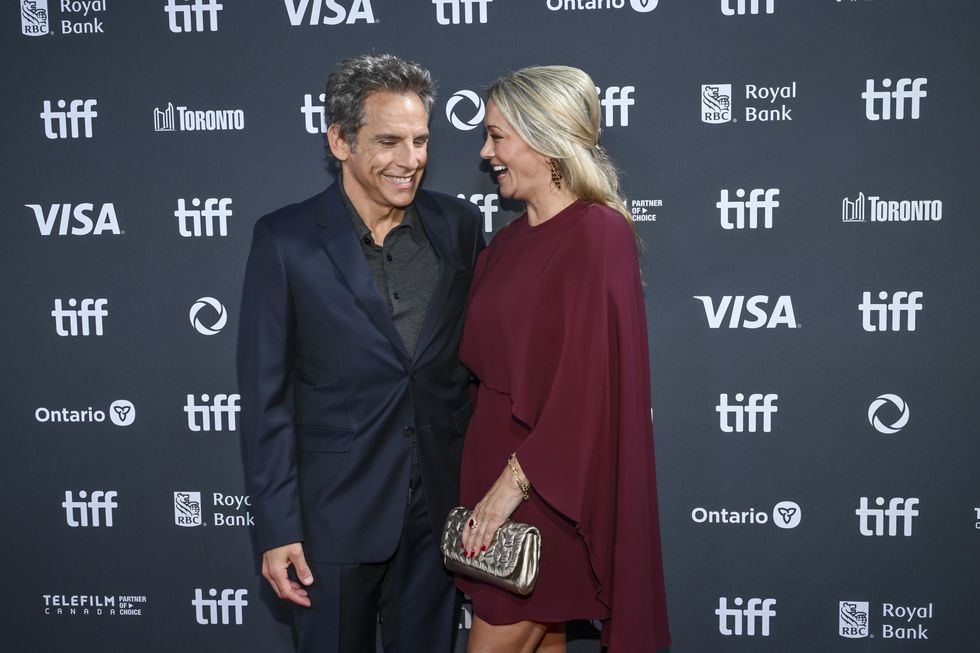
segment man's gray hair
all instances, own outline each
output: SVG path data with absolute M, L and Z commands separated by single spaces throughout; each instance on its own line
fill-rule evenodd
M 413 93 L 419 97 L 427 113 L 431 112 L 436 96 L 434 83 L 428 70 L 416 63 L 404 60 L 389 54 L 367 54 L 343 60 L 327 80 L 324 104 L 326 125 L 338 124 L 342 136 L 352 147 L 356 147 L 356 134 L 365 122 L 364 104 L 368 96 L 374 92 Z

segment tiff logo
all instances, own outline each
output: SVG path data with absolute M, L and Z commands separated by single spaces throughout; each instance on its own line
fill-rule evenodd
M 732 0 L 721 0 L 721 12 L 727 16 L 751 14 L 759 14 L 762 9 L 760 5 L 762 4 L 761 0 L 735 0 L 734 4 Z M 764 9 L 766 14 L 774 14 L 774 0 L 765 0 L 765 5 Z
M 611 86 L 606 88 L 604 92 L 598 87 L 596 87 L 597 94 L 601 97 L 600 101 L 605 119 L 605 126 L 609 127 L 616 126 L 629 126 L 629 112 L 628 107 L 635 105 L 635 100 L 629 95 L 635 91 L 635 86 Z M 615 119 L 617 107 L 618 109 L 618 124 Z
M 741 392 L 734 395 L 734 400 L 740 403 L 728 404 L 728 393 L 721 393 L 719 399 L 719 403 L 715 410 L 719 413 L 719 425 L 722 431 L 726 433 L 757 432 L 760 415 L 762 419 L 762 430 L 766 433 L 771 432 L 771 417 L 778 409 L 775 403 L 778 399 L 778 394 L 763 394 L 755 393 L 748 396 L 747 404 L 740 404 L 747 399 Z
M 437 6 L 436 18 L 439 25 L 457 25 L 461 23 L 472 24 L 474 21 L 473 5 L 477 5 L 479 10 L 478 22 L 482 24 L 487 23 L 487 6 L 494 0 L 432 0 L 432 3 Z M 447 17 L 447 6 L 451 8 L 451 15 Z M 463 11 L 461 16 L 461 7 Z
M 232 623 L 231 611 L 234 610 L 234 624 L 242 626 L 244 608 L 248 605 L 246 589 L 222 589 L 220 598 L 216 598 L 219 591 L 213 588 L 208 590 L 209 599 L 204 598 L 202 589 L 195 588 L 195 598 L 191 601 L 194 608 L 197 623 L 203 625 L 212 625 L 217 624 L 228 625 Z
M 92 138 L 93 121 L 98 115 L 96 110 L 97 100 L 93 99 L 74 99 L 69 103 L 64 100 L 57 100 L 58 110 L 53 110 L 51 100 L 44 100 L 42 112 L 39 114 L 44 124 L 45 136 L 49 139 L 79 138 L 82 133 L 85 138 Z
M 500 207 L 496 203 L 499 199 L 498 195 L 494 193 L 488 194 L 474 194 L 469 197 L 469 201 L 478 207 L 481 212 L 484 216 L 484 231 L 491 234 L 493 226 L 492 221 L 492 216 L 499 211 Z M 461 199 L 466 199 L 466 195 L 461 193 L 456 196 Z
M 913 80 L 909 78 L 900 78 L 895 85 L 895 90 L 889 91 L 892 86 L 892 80 L 888 78 L 882 79 L 881 86 L 887 90 L 875 91 L 875 81 L 871 79 L 866 79 L 866 89 L 860 96 L 865 99 L 866 118 L 871 121 L 895 119 L 900 120 L 905 119 L 905 112 L 906 100 L 910 101 L 910 118 L 914 120 L 920 118 L 920 104 L 922 99 L 926 97 L 927 93 L 925 89 L 927 78 L 920 77 Z M 894 100 L 894 113 L 892 109 L 892 100 Z
M 325 120 L 325 111 L 323 105 L 325 98 L 325 93 L 320 93 L 319 98 L 319 104 L 313 105 L 312 94 L 304 94 L 304 104 L 299 108 L 305 119 L 306 131 L 310 134 L 326 133 L 327 127 Z
M 176 0 L 167 0 L 167 4 L 164 9 L 169 17 L 169 28 L 171 32 L 176 33 L 212 31 L 218 31 L 218 13 L 224 6 L 215 0 L 187 0 L 186 4 Z M 204 27 L 206 18 L 208 22 L 208 28 Z
M 177 207 L 174 214 L 178 221 L 178 232 L 183 237 L 198 237 L 227 236 L 227 220 L 232 214 L 230 198 L 205 198 L 203 208 L 200 208 L 202 203 L 199 198 L 193 198 L 190 203 L 193 208 L 187 209 L 184 198 L 179 198 Z
M 82 299 L 80 303 L 75 298 L 71 298 L 66 301 L 69 308 L 64 308 L 61 299 L 54 299 L 54 308 L 51 313 L 55 320 L 57 335 L 64 337 L 69 336 L 87 336 L 92 335 L 103 336 L 103 318 L 108 317 L 107 299 L 103 298 L 96 299 L 88 298 Z
M 915 314 L 923 308 L 920 301 L 924 294 L 920 291 L 896 291 L 889 302 L 887 291 L 880 291 L 877 296 L 882 302 L 871 302 L 871 292 L 865 291 L 862 296 L 862 301 L 858 307 L 862 314 L 862 327 L 866 332 L 887 331 L 902 331 L 902 316 L 905 316 L 906 330 L 912 332 L 916 330 L 916 321 Z
M 744 602 L 741 597 L 735 597 L 733 601 L 734 608 L 728 608 L 728 602 L 726 597 L 719 597 L 719 607 L 714 611 L 719 618 L 719 633 L 726 636 L 739 636 L 743 635 L 752 636 L 757 635 L 756 622 L 760 623 L 759 635 L 766 637 L 770 635 L 770 620 L 777 615 L 773 607 L 776 603 L 775 599 L 768 598 L 764 599 L 754 598 L 749 599 L 746 607 L 742 609 Z
M 787 295 L 779 296 L 772 310 L 768 309 L 769 295 L 749 296 L 723 296 L 716 307 L 713 299 L 709 296 L 692 296 L 702 302 L 709 328 L 717 329 L 722 327 L 726 314 L 730 315 L 727 326 L 731 329 L 740 328 L 758 329 L 763 327 L 770 329 L 781 325 L 790 328 L 798 328 L 791 297 Z M 743 307 L 750 316 L 743 317 Z
M 860 507 L 854 512 L 859 518 L 859 529 L 862 536 L 885 536 L 885 525 L 887 520 L 887 536 L 897 536 L 899 520 L 902 524 L 902 535 L 908 537 L 912 535 L 912 519 L 920 513 L 914 508 L 919 502 L 919 498 L 893 498 L 889 500 L 888 508 L 884 508 L 885 501 L 884 497 L 876 497 L 875 504 L 879 508 L 869 508 L 867 497 L 860 497 Z
M 720 199 L 715 205 L 720 211 L 720 224 L 725 230 L 736 229 L 755 229 L 759 227 L 759 212 L 761 208 L 763 215 L 763 228 L 772 229 L 774 209 L 780 206 L 779 202 L 776 198 L 779 194 L 779 189 L 754 189 L 749 192 L 749 200 L 742 201 L 746 194 L 744 189 L 739 188 L 735 192 L 736 200 L 729 199 L 729 191 L 725 189 L 721 190 Z M 730 213 L 734 209 L 734 222 Z M 748 220 L 746 223 L 746 208 L 748 212 Z
M 75 500 L 73 491 L 65 491 L 65 499 L 61 504 L 66 512 L 66 521 L 68 526 L 73 528 L 80 527 L 99 527 L 103 525 L 107 527 L 113 527 L 113 511 L 118 505 L 115 500 L 117 496 L 117 491 L 92 491 L 90 499 L 87 491 L 78 491 L 79 500 Z
M 188 425 L 189 430 L 196 432 L 203 431 L 233 431 L 237 429 L 237 415 L 241 409 L 239 404 L 240 394 L 215 394 L 212 400 L 207 393 L 200 396 L 201 404 L 196 404 L 194 394 L 188 394 L 184 411 L 187 415 Z

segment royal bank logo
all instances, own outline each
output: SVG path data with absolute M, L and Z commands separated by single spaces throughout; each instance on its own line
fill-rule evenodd
M 720 198 L 716 205 L 719 210 L 721 227 L 727 230 L 736 229 L 757 229 L 761 226 L 766 229 L 772 229 L 774 209 L 781 206 L 777 198 L 780 192 L 779 188 L 767 189 L 752 189 L 748 194 L 748 199 L 744 199 L 747 191 L 739 187 L 734 194 L 737 199 L 730 199 L 729 191 L 725 189 L 721 190 Z M 762 220 L 760 224 L 760 211 Z
M 599 100 L 604 118 L 605 127 L 622 126 L 629 126 L 629 107 L 635 106 L 635 100 L 631 96 L 635 91 L 635 86 L 608 86 L 604 90 L 596 86 L 596 90 L 601 100 Z
M 113 527 L 113 512 L 118 506 L 116 501 L 117 491 L 94 491 L 90 493 L 84 490 L 78 492 L 78 499 L 76 500 L 73 491 L 65 491 L 65 498 L 61 505 L 65 509 L 67 525 L 72 528 L 85 527 Z
M 311 26 L 326 25 L 352 24 L 357 22 L 374 23 L 378 22 L 374 16 L 370 0 L 346 0 L 342 3 L 338 0 L 284 0 L 289 21 L 292 26 L 300 26 L 305 23 Z
M 41 36 L 49 34 L 49 17 L 47 0 L 21 0 L 20 4 L 21 16 L 22 34 L 29 36 Z
M 54 320 L 57 335 L 63 337 L 88 336 L 104 336 L 104 320 L 109 314 L 107 308 L 108 299 L 102 298 L 86 298 L 79 300 L 70 297 L 64 304 L 61 298 L 54 300 L 54 308 L 50 313 Z
M 483 24 L 487 23 L 487 7 L 494 0 L 431 0 L 436 7 L 436 20 L 439 25 L 453 25 L 478 23 Z
M 484 229 L 485 233 L 491 233 L 493 229 L 493 215 L 499 212 L 500 208 L 497 203 L 499 199 L 498 195 L 494 193 L 486 194 L 473 194 L 469 196 L 468 200 L 476 206 L 480 210 L 484 217 Z M 467 196 L 461 192 L 457 197 L 466 200 Z
M 174 215 L 177 219 L 178 232 L 183 238 L 202 237 L 228 236 L 228 220 L 232 215 L 232 198 L 206 198 L 202 200 L 195 197 L 190 200 L 190 209 L 184 198 L 178 198 L 177 205 Z
M 726 508 L 717 509 L 700 506 L 693 508 L 691 512 L 691 520 L 697 524 L 715 524 L 725 526 L 764 526 L 770 523 L 782 529 L 793 529 L 800 525 L 802 518 L 802 510 L 799 504 L 793 501 L 786 500 L 776 503 L 770 512 L 764 509 L 750 508 L 746 510 L 737 510 Z
M 207 394 L 200 395 L 199 399 L 192 394 L 188 394 L 186 403 L 183 409 L 187 416 L 188 429 L 194 432 L 207 431 L 235 431 L 237 427 L 237 417 L 241 409 L 239 404 L 240 394 L 216 394 L 212 397 Z
M 154 125 L 154 131 L 161 132 L 184 131 L 239 131 L 245 128 L 244 110 L 238 109 L 198 110 L 191 110 L 184 106 L 175 106 L 169 101 L 165 109 L 155 108 L 153 113 Z
M 865 101 L 865 114 L 867 119 L 871 121 L 888 120 L 902 120 L 906 118 L 906 106 L 909 108 L 908 117 L 913 120 L 920 119 L 921 102 L 927 95 L 926 88 L 927 78 L 921 77 L 915 79 L 907 78 L 898 79 L 894 84 L 890 78 L 884 78 L 881 82 L 882 90 L 876 90 L 875 80 L 867 78 L 865 91 L 860 94 Z
M 701 86 L 701 118 L 703 122 L 711 124 L 729 123 L 732 119 L 732 84 L 708 84 Z
M 900 530 L 902 536 L 908 537 L 912 536 L 913 519 L 920 514 L 915 508 L 919 503 L 919 498 L 892 498 L 887 501 L 887 508 L 885 498 L 877 497 L 874 501 L 875 508 L 870 507 L 868 497 L 861 497 L 859 506 L 854 512 L 859 518 L 859 531 L 862 536 L 886 536 L 893 537 L 897 536 Z
M 873 302 L 871 298 L 872 292 L 866 291 L 862 293 L 862 302 L 857 306 L 862 315 L 862 327 L 865 332 L 903 331 L 914 332 L 916 328 L 916 313 L 922 310 L 923 306 L 921 302 L 924 294 L 920 291 L 896 291 L 889 297 L 888 291 L 880 291 L 877 295 L 880 302 Z
M 655 222 L 657 219 L 657 213 L 651 209 L 659 208 L 663 206 L 663 201 L 660 199 L 631 199 L 629 202 L 629 208 L 631 217 L 634 222 Z
M 304 117 L 306 131 L 310 134 L 322 134 L 327 132 L 327 126 L 325 120 L 325 111 L 323 105 L 325 98 L 325 93 L 320 93 L 318 97 L 320 103 L 314 104 L 312 94 L 304 94 L 304 103 L 300 106 L 300 110 Z
M 779 395 L 756 393 L 746 395 L 742 393 L 735 393 L 731 403 L 727 393 L 721 393 L 716 410 L 719 414 L 719 425 L 722 432 L 727 433 L 755 433 L 761 428 L 763 432 L 768 433 L 772 431 L 772 415 L 779 411 L 776 403 Z
M 174 524 L 181 527 L 196 527 L 202 525 L 203 522 L 201 510 L 201 493 L 196 491 L 173 492 L 174 504 Z
M 909 420 L 909 408 L 906 402 L 900 397 L 894 394 L 882 394 L 871 403 L 868 410 L 868 421 L 878 432 L 886 435 L 896 433 L 906 426 Z M 882 420 L 882 416 L 887 417 L 887 422 Z
M 721 13 L 727 16 L 742 15 L 757 15 L 761 13 L 770 14 L 774 14 L 774 6 L 775 0 L 721 0 Z
M 869 636 L 869 603 L 857 601 L 839 601 L 839 635 L 848 638 L 865 638 Z
M 77 409 L 38 407 L 34 413 L 35 420 L 39 423 L 104 423 L 107 418 L 116 426 L 127 427 L 134 423 L 136 416 L 135 406 L 128 400 L 120 399 L 112 402 L 107 410 L 96 409 L 90 406 L 85 409 Z
M 214 32 L 218 31 L 218 13 L 224 8 L 222 4 L 216 0 L 167 0 L 164 10 L 168 16 L 169 30 L 174 33 L 202 32 L 207 31 Z
M 719 619 L 718 623 L 719 633 L 725 636 L 769 636 L 771 620 L 777 615 L 773 607 L 778 602 L 771 598 L 751 598 L 745 601 L 740 597 L 734 597 L 731 608 L 726 597 L 720 597 L 718 607 L 715 612 Z
M 34 214 L 41 237 L 54 235 L 65 236 L 101 235 L 107 233 L 118 235 L 123 233 L 120 229 L 115 208 L 113 203 L 103 203 L 98 208 L 92 203 L 66 204 L 52 204 L 46 207 L 39 204 L 25 204 Z
M 446 117 L 457 130 L 467 131 L 475 129 L 481 125 L 485 115 L 485 106 L 481 97 L 473 91 L 464 89 L 458 91 L 451 96 L 446 105 Z
M 100 114 L 96 111 L 97 99 L 77 99 L 68 101 L 61 99 L 56 102 L 57 110 L 53 108 L 52 101 L 44 100 L 42 110 L 39 115 L 43 122 L 45 137 L 52 140 L 64 139 L 93 138 L 93 120 Z
M 711 296 L 692 296 L 702 303 L 709 328 L 716 329 L 726 327 L 730 329 L 755 329 L 762 328 L 773 329 L 781 326 L 793 329 L 799 326 L 796 320 L 791 297 L 787 295 L 777 297 L 774 304 L 770 308 L 770 295 L 738 296 L 723 296 L 716 302 Z
M 243 625 L 244 608 L 249 604 L 245 598 L 249 592 L 245 589 L 221 589 L 219 598 L 219 591 L 213 588 L 209 589 L 207 593 L 210 598 L 205 599 L 203 589 L 196 588 L 194 598 L 191 602 L 195 609 L 196 622 L 201 625 Z
M 228 317 L 225 307 L 216 299 L 212 297 L 201 297 L 192 306 L 189 313 L 189 319 L 192 326 L 198 333 L 208 336 L 216 335 L 226 326 Z
M 599 10 L 623 9 L 626 5 L 626 0 L 546 0 L 546 5 L 549 10 L 556 11 Z M 657 7 L 659 0 L 629 0 L 629 6 L 638 13 L 650 13 Z
M 871 195 L 866 197 L 864 193 L 860 192 L 853 201 L 846 197 L 842 201 L 842 223 L 855 223 L 872 222 L 876 223 L 915 222 L 933 222 L 942 220 L 943 208 L 942 200 L 884 200 L 877 196 Z

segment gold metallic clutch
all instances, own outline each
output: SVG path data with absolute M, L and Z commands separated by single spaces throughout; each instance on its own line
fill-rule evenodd
M 442 535 L 441 548 L 445 565 L 450 571 L 481 580 L 519 595 L 527 595 L 533 590 L 538 573 L 541 543 L 540 532 L 536 527 L 507 520 L 498 530 L 486 551 L 470 558 L 466 557 L 462 548 L 462 534 L 467 527 L 472 511 L 463 507 L 456 507 L 448 515 Z

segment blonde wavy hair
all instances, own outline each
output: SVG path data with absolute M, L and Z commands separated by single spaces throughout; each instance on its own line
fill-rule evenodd
M 623 215 L 635 232 L 635 227 L 620 192 L 619 173 L 599 143 L 601 114 L 595 83 L 584 71 L 574 67 L 553 65 L 527 67 L 500 77 L 490 85 L 487 94 L 520 137 L 533 149 L 554 161 L 562 178 L 562 185 L 582 200 L 606 205 Z

